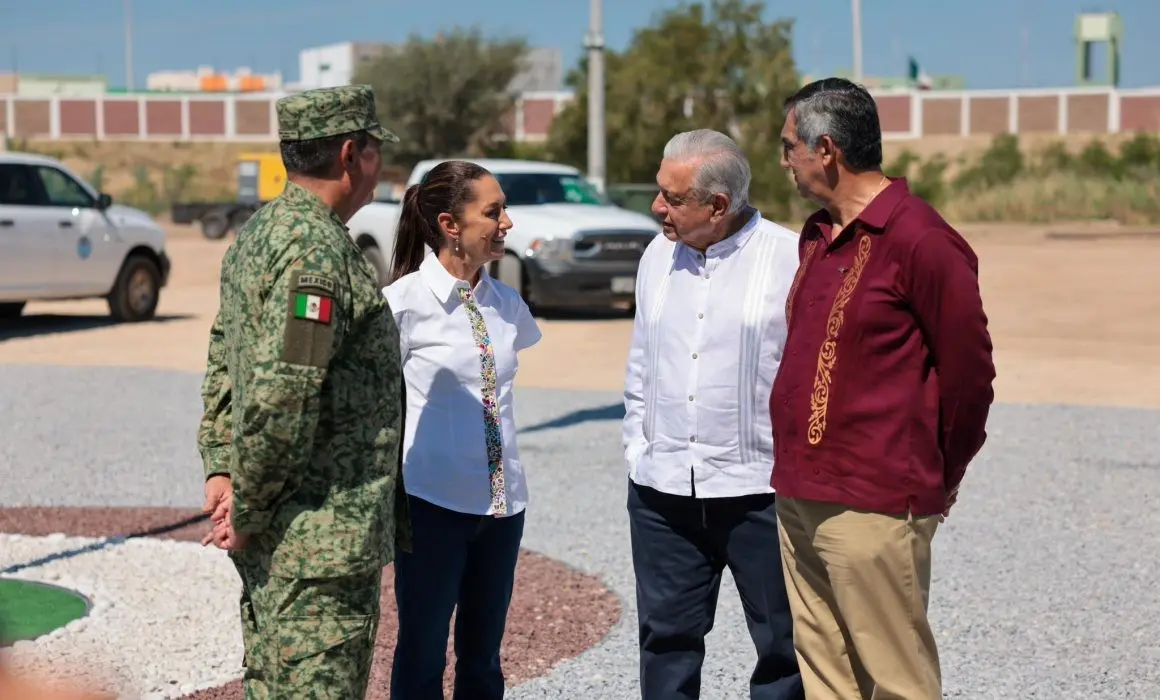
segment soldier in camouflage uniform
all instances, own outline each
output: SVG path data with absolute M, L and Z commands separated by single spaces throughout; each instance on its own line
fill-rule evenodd
M 197 434 L 206 474 L 206 513 L 212 513 L 214 528 L 204 541 L 228 550 L 243 582 L 242 605 L 246 698 L 361 698 L 365 696 L 378 622 L 382 567 L 393 560 L 400 486 L 398 464 L 403 404 L 398 332 L 373 268 L 350 237 L 344 222 L 371 199 L 381 168 L 380 146 L 398 140 L 377 121 L 373 93 L 363 85 L 301 92 L 277 101 L 282 156 L 290 180 L 281 195 L 261 208 L 240 231 L 221 265 L 220 309 L 211 328 L 207 370 L 203 385 L 204 414 Z

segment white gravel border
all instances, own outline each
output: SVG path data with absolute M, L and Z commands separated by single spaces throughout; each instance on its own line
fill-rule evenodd
M 237 609 L 240 585 L 233 567 L 223 552 L 194 543 L 145 538 L 113 543 L 107 547 L 21 570 L 8 577 L 53 584 L 74 590 L 91 600 L 90 614 L 37 639 L 15 643 L 9 659 L 15 668 L 66 680 L 80 673 L 93 675 L 115 685 L 121 696 L 153 700 L 176 698 L 201 689 L 222 685 L 241 677 L 242 644 Z M 42 537 L 0 534 L 0 569 L 108 540 L 53 535 Z

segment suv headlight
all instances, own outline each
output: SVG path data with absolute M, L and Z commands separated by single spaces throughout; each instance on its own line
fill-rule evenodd
M 534 239 L 524 254 L 528 257 L 535 257 L 546 260 L 572 260 L 573 240 L 566 238 L 551 238 L 549 239 Z

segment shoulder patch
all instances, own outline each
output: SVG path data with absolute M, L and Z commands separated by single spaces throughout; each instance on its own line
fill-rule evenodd
M 327 293 L 332 296 L 334 295 L 337 287 L 337 283 L 334 279 L 314 273 L 308 273 L 300 272 L 296 274 L 296 278 L 293 283 L 293 288 L 297 290 L 309 290 L 311 289 Z
M 333 349 L 335 330 L 334 325 L 337 308 L 336 293 L 338 286 L 336 279 L 323 275 L 299 271 L 292 274 L 290 283 L 288 305 L 288 318 L 285 327 L 283 361 L 293 364 L 321 367 L 328 365 Z
M 331 323 L 337 282 L 332 278 L 314 273 L 300 272 L 293 273 L 291 281 L 291 309 L 294 318 L 307 320 L 325 324 Z

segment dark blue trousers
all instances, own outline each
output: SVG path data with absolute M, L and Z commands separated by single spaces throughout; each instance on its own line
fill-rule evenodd
M 708 499 L 670 495 L 629 481 L 628 508 L 638 610 L 641 696 L 645 700 L 699 699 L 706 635 L 713 627 L 723 569 L 728 566 L 738 589 L 757 660 L 750 679 L 751 700 L 804 700 L 804 691 L 793 644 L 792 621 L 781 563 L 774 494 Z
M 504 696 L 505 684 L 499 658 L 524 526 L 524 513 L 502 518 L 464 514 L 440 507 L 416 497 L 409 497 L 413 536 L 411 552 L 397 552 L 395 564 L 395 594 L 398 611 L 398 633 L 392 671 L 390 696 L 392 700 L 444 700 L 443 681 L 451 616 L 455 613 L 454 649 L 456 657 L 453 700 L 498 700 Z

